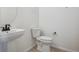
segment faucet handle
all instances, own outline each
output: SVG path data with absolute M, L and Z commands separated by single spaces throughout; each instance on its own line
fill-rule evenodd
M 11 26 L 9 23 L 8 26 Z
M 6 28 L 2 27 L 2 31 L 5 31 L 5 29 Z

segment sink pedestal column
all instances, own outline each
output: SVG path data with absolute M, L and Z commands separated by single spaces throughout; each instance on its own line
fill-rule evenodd
M 1 38 L 0 43 L 0 52 L 8 52 L 8 42 L 4 39 Z

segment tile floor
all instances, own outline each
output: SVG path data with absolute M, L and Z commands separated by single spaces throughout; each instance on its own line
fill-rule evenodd
M 68 52 L 57 48 L 51 47 L 50 48 L 50 52 Z M 29 52 L 41 52 L 35 48 L 37 48 L 37 47 L 36 46 L 32 48 Z

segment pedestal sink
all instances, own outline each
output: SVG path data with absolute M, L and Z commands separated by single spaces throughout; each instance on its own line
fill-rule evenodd
M 0 52 L 8 52 L 8 42 L 9 42 L 16 39 L 20 37 L 24 34 L 24 30 L 22 29 L 12 29 L 9 31 L 2 31 L 4 32 L 0 31 Z

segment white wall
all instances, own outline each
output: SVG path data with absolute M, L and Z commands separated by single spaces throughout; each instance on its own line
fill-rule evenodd
M 69 50 L 78 51 L 79 51 L 79 45 L 78 47 L 79 43 L 79 8 L 54 8 L 50 7 L 46 8 L 48 7 L 44 8 L 40 7 L 42 8 L 39 8 L 39 26 L 43 31 L 45 35 L 53 36 L 52 35 L 53 32 L 57 32 L 57 36 L 56 37 L 53 41 L 53 45 L 57 45 L 56 46 L 65 48 Z
M 11 24 L 14 20 L 16 17 L 16 7 L 1 7 L 0 10 L 1 14 L 0 19 L 1 19 L 1 23 L 2 25 L 5 24 Z
M 16 7 L 0 7 L 0 27 L 4 26 L 4 24 L 11 24 L 14 20 L 16 17 Z M 1 27 L 0 29 L 1 31 Z

